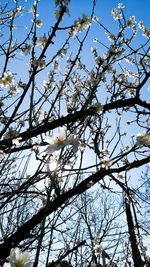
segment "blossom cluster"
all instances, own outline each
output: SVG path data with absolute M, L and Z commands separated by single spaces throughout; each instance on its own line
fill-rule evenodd
M 22 47 L 21 52 L 21 54 L 27 56 L 29 54 L 30 54 L 32 46 L 28 43 L 27 43 Z
M 112 8 L 112 13 L 114 20 L 118 20 L 122 18 L 122 13 L 119 9 L 119 12 L 116 8 Z
M 100 254 L 102 252 L 102 248 L 100 244 L 96 244 L 94 247 L 94 250 L 96 254 Z
M 73 151 L 76 153 L 78 149 L 79 144 L 79 140 L 77 135 L 72 134 L 68 136 L 67 129 L 62 127 L 59 128 L 59 133 L 57 135 L 50 137 L 45 138 L 45 140 L 44 140 L 48 145 L 47 149 L 46 150 L 47 153 L 50 154 L 68 145 L 71 145 L 73 147 Z
M 29 256 L 28 252 L 23 252 L 18 248 L 12 248 L 10 252 L 10 254 L 8 258 L 9 263 L 5 263 L 3 267 L 31 267 L 32 263 Z
M 42 20 L 41 19 L 37 19 L 36 22 L 36 26 L 39 28 L 41 28 L 43 24 Z
M 144 132 L 142 133 L 138 133 L 136 138 L 137 144 L 141 146 L 141 145 L 146 146 L 150 146 L 150 135 L 148 133 Z
M 31 60 L 30 63 L 32 66 L 37 67 L 44 68 L 46 65 L 46 63 L 44 59 L 33 59 L 35 60 Z
M 14 75 L 13 76 L 12 72 L 8 71 L 6 71 L 3 76 L 0 80 L 0 88 L 6 87 L 7 89 L 8 87 L 8 93 L 11 94 L 15 94 L 19 92 L 19 90 L 17 86 L 16 84 L 15 86 L 15 82 Z
M 45 32 L 44 35 L 38 38 L 37 43 L 37 45 L 41 46 L 42 50 L 45 46 L 47 41 L 47 38 Z
M 150 38 L 150 30 L 145 27 L 143 23 L 143 22 L 140 21 L 138 24 L 139 29 L 141 29 L 143 33 L 142 34 L 144 37 L 149 38 Z
M 5 139 L 12 139 L 17 138 L 17 137 L 19 133 L 17 130 L 12 127 L 8 128 L 10 129 L 5 133 Z
M 78 32 L 81 32 L 86 29 L 91 25 L 91 21 L 84 13 L 81 19 L 80 17 L 79 19 L 75 21 L 74 25 L 71 29 L 70 32 L 69 32 L 72 37 L 75 37 Z
M 4 157 L 5 155 L 4 151 L 2 150 L 0 150 L 0 159 Z
M 139 27 L 139 29 L 141 29 L 143 33 L 142 34 L 144 37 L 149 38 L 150 38 L 150 30 L 144 26 L 143 22 L 140 21 L 138 24 L 138 28 L 136 23 L 137 24 L 135 16 L 130 16 L 126 23 L 126 25 L 128 28 L 132 28 L 135 35 L 136 34 Z M 119 20 L 123 18 L 123 15 L 122 10 L 125 6 L 121 3 L 118 4 L 118 9 L 114 8 L 112 8 L 112 15 L 114 19 L 115 20 L 117 20 L 115 21 Z

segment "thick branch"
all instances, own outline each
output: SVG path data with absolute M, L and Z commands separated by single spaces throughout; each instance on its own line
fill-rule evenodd
M 129 235 L 130 242 L 132 251 L 132 256 L 134 264 L 134 267 L 142 267 L 144 266 L 144 262 L 142 260 L 140 252 L 138 248 L 136 235 L 135 232 L 133 220 L 129 201 L 126 197 L 125 199 L 125 208 L 127 220 Z
M 96 112 L 94 107 L 90 107 L 92 108 L 87 109 L 83 111 L 83 110 L 73 113 L 75 114 L 70 114 L 66 116 L 62 117 L 51 122 L 47 122 L 41 125 L 21 133 L 18 137 L 21 137 L 23 142 L 24 141 L 31 139 L 29 138 L 35 137 L 46 132 L 56 128 L 64 125 L 67 124 L 75 122 L 81 119 L 83 120 L 84 118 L 97 114 L 94 112 Z M 104 105 L 103 110 L 104 108 L 104 112 L 119 108 L 128 107 L 130 107 L 136 105 L 136 104 L 146 108 L 150 109 L 150 104 L 147 103 L 136 98 L 129 98 L 131 99 L 120 100 Z M 5 139 L 0 141 L 0 149 L 4 150 L 10 148 L 12 145 L 12 141 L 9 139 Z M 12 151 L 14 152 L 19 150 L 18 149 L 16 150 Z M 23 149 L 21 148 L 19 149 L 21 150 Z

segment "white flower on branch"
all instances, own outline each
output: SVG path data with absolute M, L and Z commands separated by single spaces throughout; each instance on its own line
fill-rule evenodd
M 11 85 L 8 89 L 8 93 L 12 95 L 16 94 L 20 92 L 19 87 L 18 89 L 17 85 Z
M 118 8 L 120 9 L 124 9 L 125 7 L 126 6 L 122 3 L 118 3 Z
M 46 139 L 44 141 L 48 143 L 48 148 L 47 146 L 46 152 L 50 153 L 54 153 L 52 152 L 59 150 L 64 147 L 68 145 L 71 145 L 73 148 L 74 153 L 76 153 L 78 149 L 79 145 L 79 140 L 77 136 L 73 134 L 67 136 L 67 129 L 62 127 L 59 128 L 59 132 L 56 136 L 44 138 Z
M 23 138 L 20 137 L 12 139 L 12 144 L 16 146 L 17 145 L 19 145 L 19 141 L 23 140 L 21 139 Z
M 46 80 L 43 80 L 43 86 L 42 87 L 46 90 L 48 90 L 50 87 L 49 81 L 48 83 Z
M 94 15 L 92 19 L 93 22 L 98 22 L 99 20 L 99 18 L 98 17 Z
M 60 70 L 60 65 L 58 61 L 59 60 L 55 60 L 53 66 L 54 64 L 54 70 L 56 71 Z
M 82 153 L 86 148 L 86 144 L 84 143 L 80 143 L 79 148 Z
M 101 159 L 101 162 L 102 166 L 101 164 L 102 168 L 108 169 L 111 165 L 112 163 L 110 159 L 104 157 L 104 158 Z
M 102 252 L 102 248 L 100 244 L 96 244 L 94 247 L 94 250 L 96 254 L 100 254 Z
M 47 42 L 47 38 L 45 32 L 44 35 L 38 38 L 37 43 L 38 46 L 41 46 L 41 48 L 44 48 Z
M 13 74 L 9 71 L 7 71 L 4 73 L 4 77 L 1 79 L 0 80 L 0 88 L 3 87 L 7 87 L 13 84 L 14 82 L 14 78 Z
M 112 42 L 115 40 L 115 37 L 111 32 L 108 36 L 108 40 Z
M 150 38 L 150 30 L 146 28 L 145 27 L 142 21 L 141 20 L 138 24 L 139 30 L 140 28 L 143 32 L 142 35 L 147 38 Z
M 118 20 L 122 18 L 122 13 L 119 11 L 116 10 L 118 9 L 112 8 L 112 12 L 113 18 L 114 20 Z
M 4 80 L 7 86 L 8 85 L 9 85 L 13 83 L 14 79 L 14 78 L 13 74 L 9 71 L 8 71 L 4 73 Z
M 4 267 L 8 267 L 8 264 L 10 263 L 10 265 L 9 266 L 14 267 L 30 267 L 32 263 L 29 256 L 28 252 L 21 252 L 19 248 L 12 248 L 10 252 L 10 254 L 9 259 L 8 257 L 9 263 L 7 263 L 4 264 Z
M 142 21 L 141 20 L 138 24 L 139 29 L 144 30 L 145 26 L 144 28 L 144 25 Z
M 138 133 L 136 138 L 137 144 L 141 146 L 141 145 L 145 146 L 143 145 L 148 146 L 150 145 L 150 135 L 148 133 L 144 132 L 142 133 Z
M 13 139 L 17 138 L 17 137 L 19 133 L 17 130 L 12 127 L 8 128 L 10 129 L 5 133 L 5 138 L 8 139 Z
M 131 16 L 128 20 L 127 22 L 127 26 L 130 27 L 134 27 L 136 23 L 135 18 L 135 16 Z
M 5 154 L 3 150 L 0 150 L 0 158 L 2 158 L 6 155 Z
M 35 60 L 31 60 L 30 63 L 32 65 L 35 67 L 37 67 L 44 68 L 46 65 L 46 63 L 44 59 L 33 59 Z
M 83 16 L 80 20 L 80 17 L 79 19 L 75 21 L 74 25 L 71 29 L 70 32 L 69 32 L 72 37 L 76 37 L 74 36 L 79 32 L 81 32 L 86 29 L 91 25 L 91 21 L 84 13 Z
M 47 164 L 47 171 L 48 173 L 56 171 L 58 166 L 58 161 L 55 159 L 50 160 Z
M 150 38 L 150 30 L 146 28 L 144 28 L 143 31 L 142 35 L 147 38 Z
M 43 24 L 42 20 L 41 19 L 37 19 L 36 22 L 36 26 L 39 28 L 41 28 Z
M 32 46 L 29 44 L 27 42 L 21 50 L 21 54 L 27 56 L 29 54 L 30 54 Z

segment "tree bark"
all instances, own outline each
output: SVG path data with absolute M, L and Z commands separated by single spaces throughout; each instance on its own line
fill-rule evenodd
M 133 262 L 134 262 L 134 267 L 142 267 L 144 266 L 144 262 L 142 260 L 140 252 L 138 247 L 137 240 L 135 232 L 134 224 L 132 215 L 131 211 L 130 204 L 129 200 L 126 197 L 125 200 L 125 207 L 127 222 L 128 226 L 129 238 L 131 246 Z

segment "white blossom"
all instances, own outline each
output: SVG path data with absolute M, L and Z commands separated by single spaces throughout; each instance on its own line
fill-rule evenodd
M 60 70 L 60 65 L 57 59 L 56 61 L 55 59 L 54 64 L 54 70 L 56 71 Z
M 96 16 L 93 16 L 92 21 L 94 22 L 98 22 L 99 20 L 100 19 Z
M 143 32 L 142 35 L 147 38 L 150 38 L 150 30 L 146 28 L 145 27 L 143 23 L 143 22 L 140 21 L 138 24 L 139 30 L 140 28 Z
M 14 80 L 14 78 L 13 74 L 9 71 L 8 71 L 4 73 L 4 77 L 5 83 L 12 84 Z
M 138 24 L 139 29 L 143 30 L 145 28 L 143 22 L 140 21 Z
M 64 57 L 66 55 L 67 51 L 67 49 L 63 49 L 65 48 L 61 49 L 58 51 L 58 54 L 62 57 Z
M 42 20 L 41 19 L 37 19 L 36 22 L 36 26 L 39 28 L 41 28 L 43 24 Z
M 136 21 L 135 20 L 135 16 L 131 16 L 128 20 L 127 22 L 127 26 L 130 27 L 136 26 L 135 25 Z
M 28 11 L 28 12 L 34 14 L 32 15 L 37 15 L 36 12 L 35 5 L 33 5 Z
M 11 267 L 30 267 L 32 263 L 31 262 L 28 252 L 20 252 L 22 251 L 18 248 L 12 248 L 10 252 L 10 254 L 8 259 Z M 6 263 L 5 262 L 4 267 L 6 267 L 9 265 Z
M 114 41 L 115 40 L 115 36 L 114 35 L 110 33 L 108 36 L 108 40 L 110 41 Z
M 12 95 L 19 93 L 20 91 L 17 85 L 11 85 L 8 89 L 8 93 Z
M 79 148 L 81 151 L 84 151 L 86 147 L 86 144 L 84 143 L 80 143 Z
M 13 85 L 14 81 L 14 77 L 12 73 L 10 71 L 6 71 L 4 74 L 4 76 L 1 80 L 0 78 L 0 87 L 7 87 L 11 85 Z
M 3 158 L 5 156 L 5 152 L 2 150 L 0 150 L 0 158 Z
M 55 159 L 51 160 L 47 163 L 47 170 L 48 174 L 50 172 L 56 171 L 58 166 L 58 161 Z
M 45 80 L 43 80 L 43 86 L 42 86 L 45 90 L 49 89 L 49 83 Z
M 102 168 L 108 169 L 111 165 L 112 163 L 110 159 L 104 157 L 104 158 L 101 159 L 101 164 Z
M 10 129 L 5 133 L 5 138 L 8 139 L 13 139 L 17 137 L 19 133 L 20 132 L 16 132 L 18 131 L 12 127 L 8 128 Z
M 118 20 L 122 18 L 122 13 L 116 9 L 114 8 L 112 8 L 112 13 L 114 20 Z
M 29 54 L 30 54 L 32 46 L 30 44 L 26 43 L 22 49 L 21 52 L 21 54 L 27 56 Z
M 143 31 L 142 35 L 147 38 L 150 38 L 150 30 L 146 28 L 144 28 Z
M 91 25 L 91 19 L 89 18 L 84 14 L 83 14 L 82 18 L 80 18 L 74 22 L 74 26 L 71 28 L 70 32 L 69 32 L 72 37 L 76 37 L 74 36 L 79 32 L 81 32 L 86 29 Z
M 83 16 L 81 20 L 80 19 L 80 24 L 79 31 L 82 31 L 88 28 L 91 24 L 91 21 L 84 13 Z
M 140 133 L 138 133 L 136 137 L 136 140 L 138 145 L 149 146 L 150 144 L 150 135 L 148 133 L 144 132 Z
M 120 9 L 124 9 L 125 7 L 126 6 L 122 3 L 118 3 L 118 8 Z
M 62 127 L 59 128 L 59 132 L 56 136 L 50 137 L 45 138 L 44 142 L 48 143 L 48 146 L 46 150 L 47 153 L 53 153 L 55 151 L 59 150 L 64 147 L 68 145 L 72 145 L 74 152 L 76 153 L 78 149 L 79 144 L 79 140 L 77 136 L 73 134 L 67 136 L 67 129 Z
M 40 47 L 44 48 L 47 42 L 47 38 L 45 32 L 44 35 L 38 38 L 37 43 L 37 45 L 42 46 Z
M 37 67 L 44 68 L 46 64 L 45 60 L 43 59 L 33 59 L 35 60 L 31 60 L 30 63 L 32 65 L 35 67 Z
M 102 252 L 102 248 L 100 244 L 96 244 L 94 247 L 94 250 L 96 254 L 100 254 Z
M 15 145 L 19 145 L 19 141 L 23 140 L 21 139 L 23 138 L 20 137 L 12 139 L 12 144 Z

